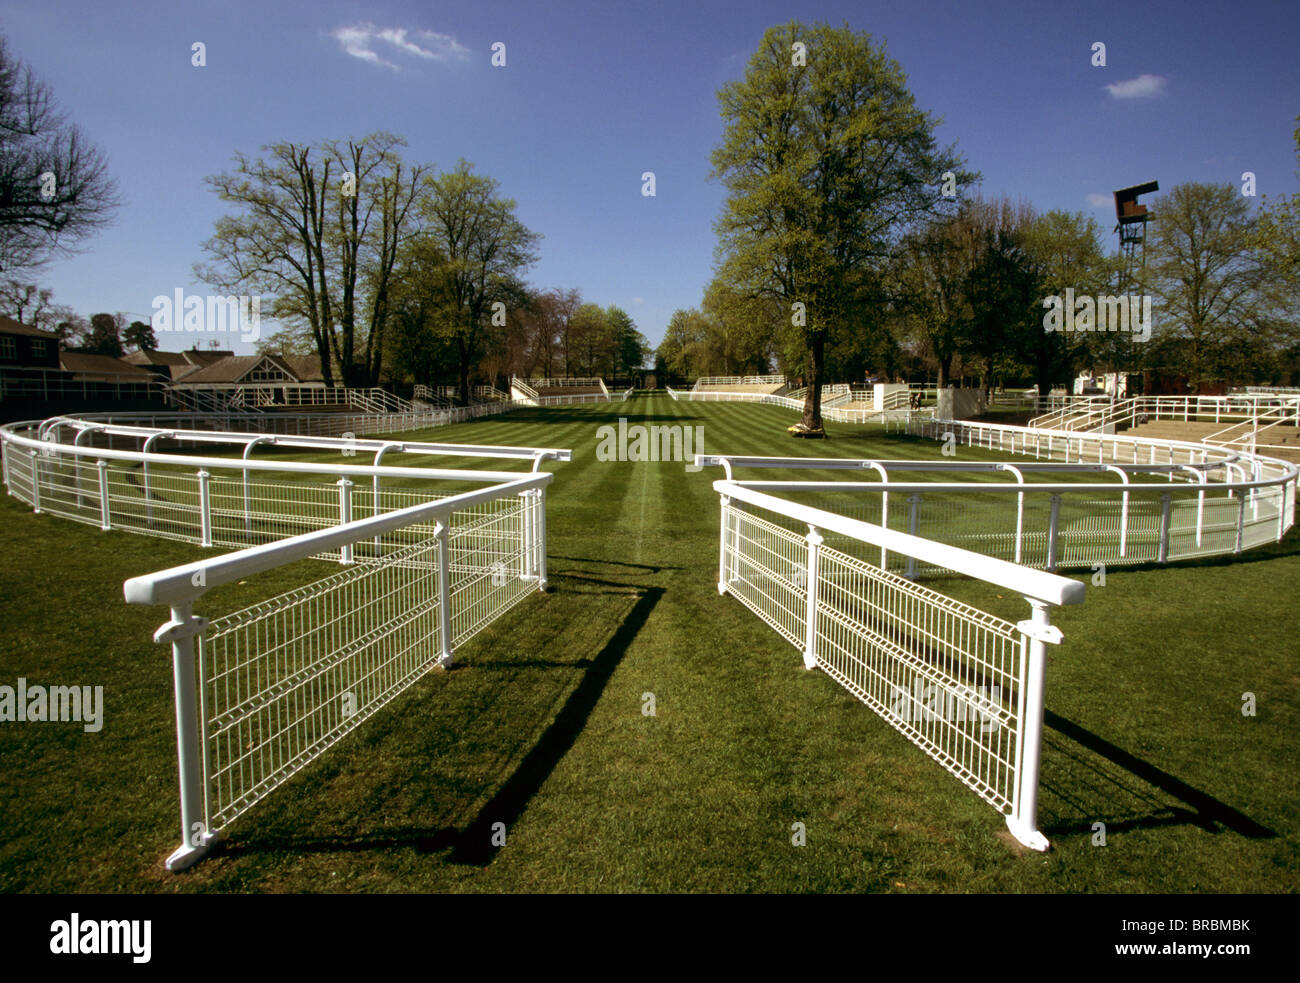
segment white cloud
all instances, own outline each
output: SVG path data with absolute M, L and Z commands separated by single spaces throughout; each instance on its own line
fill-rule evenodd
M 640 305 L 644 304 L 644 297 L 634 297 L 632 301 L 633 305 Z
M 1086 195 L 1088 203 L 1093 207 L 1097 208 L 1113 204 L 1113 195 L 1098 193 L 1090 193 Z
M 470 52 L 452 36 L 429 31 L 390 27 L 381 28 L 370 22 L 335 28 L 331 33 L 346 54 L 375 65 L 397 70 L 399 65 L 385 58 L 380 52 L 394 56 L 402 55 L 444 63 L 467 60 Z
M 1112 97 L 1119 99 L 1137 99 L 1150 98 L 1163 94 L 1167 84 L 1167 79 L 1162 76 L 1143 73 L 1135 78 L 1107 85 L 1104 87 Z

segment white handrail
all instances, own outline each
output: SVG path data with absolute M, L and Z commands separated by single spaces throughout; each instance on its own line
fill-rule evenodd
M 554 477 L 548 473 L 542 472 L 521 476 L 515 475 L 515 480 L 327 528 L 248 548 L 214 558 L 204 559 L 128 579 L 123 585 L 126 603 L 176 605 L 197 599 L 209 589 L 284 565 L 430 519 L 444 522 L 452 511 L 509 494 L 545 487 Z
M 748 503 L 866 543 L 914 558 L 921 562 L 948 569 L 1000 586 L 1034 600 L 1056 605 L 1082 603 L 1087 588 L 1079 581 L 1033 569 L 906 533 L 899 532 L 756 491 L 751 484 L 722 479 L 714 482 L 713 487 L 721 495 Z M 1003 486 L 1015 491 L 1017 486 Z

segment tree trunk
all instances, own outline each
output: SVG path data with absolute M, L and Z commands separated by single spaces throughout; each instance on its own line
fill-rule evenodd
M 809 345 L 810 377 L 801 422 L 810 429 L 819 430 L 823 428 L 821 413 L 821 401 L 824 376 L 824 351 L 825 339 L 824 332 L 818 331 L 811 336 Z
M 463 339 L 457 338 L 458 358 L 458 395 L 462 405 L 468 406 L 470 401 L 469 394 L 469 348 Z

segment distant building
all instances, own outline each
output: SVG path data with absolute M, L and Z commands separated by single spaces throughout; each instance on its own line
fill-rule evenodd
M 0 316 L 0 368 L 18 368 L 59 369 L 59 353 L 58 336 L 54 333 L 27 325 L 7 317 Z
M 197 370 L 225 358 L 233 357 L 233 351 L 205 350 L 193 350 L 178 352 L 168 352 L 146 349 L 142 349 L 124 356 L 123 361 L 142 367 L 174 382 Z
M 65 351 L 58 354 L 59 367 L 71 374 L 74 380 L 84 382 L 129 383 L 149 384 L 156 380 L 155 374 L 145 367 L 131 364 L 121 359 L 105 355 Z

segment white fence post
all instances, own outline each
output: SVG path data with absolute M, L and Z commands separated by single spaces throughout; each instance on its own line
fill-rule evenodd
M 1158 554 L 1158 562 L 1163 563 L 1167 562 L 1171 529 L 1171 492 L 1163 492 L 1161 498 L 1161 513 Z
M 816 650 L 819 558 L 820 547 L 824 541 L 816 526 L 810 525 L 807 536 L 808 548 L 806 592 L 807 596 L 806 631 L 803 659 L 806 670 L 816 668 L 817 664 Z
M 922 501 L 921 493 L 914 493 L 908 497 L 909 507 L 908 531 L 910 535 L 917 535 L 919 515 L 919 506 Z M 916 574 L 915 558 L 909 554 L 907 558 L 905 577 L 910 580 L 915 578 Z
M 171 607 L 171 621 L 159 628 L 154 636 L 155 643 L 169 642 L 172 647 L 177 736 L 182 845 L 166 860 L 167 869 L 174 871 L 185 869 L 206 855 L 219 836 L 206 828 L 202 727 L 197 710 L 194 639 L 207 628 L 207 619 L 192 615 L 192 601 Z
M 1234 553 L 1242 553 L 1244 537 L 1244 518 L 1246 506 L 1246 496 L 1244 490 L 1238 490 L 1237 495 L 1239 502 L 1239 507 L 1237 520 Z
M 200 510 L 201 538 L 201 546 L 208 547 L 213 546 L 213 537 L 210 492 L 209 484 L 211 475 L 207 470 L 200 470 L 197 475 L 199 482 Z
M 519 493 L 520 504 L 520 518 L 521 544 L 518 575 L 521 580 L 529 580 L 533 570 L 535 540 L 534 519 L 531 490 L 526 490 Z
M 437 523 L 434 534 L 437 542 L 438 560 L 438 591 L 439 663 L 445 667 L 450 667 L 452 660 L 450 604 L 450 584 L 449 533 L 447 521 L 440 519 Z
M 544 488 L 534 489 L 536 516 L 536 549 L 537 553 L 536 568 L 538 587 L 539 591 L 545 591 L 547 584 L 547 549 L 546 526 L 546 500 Z
M 1017 749 L 1017 775 L 1011 815 L 1006 820 L 1008 828 L 1019 842 L 1039 852 L 1046 851 L 1049 846 L 1047 839 L 1037 828 L 1037 797 L 1040 767 L 1045 687 L 1046 644 L 1060 644 L 1062 637 L 1060 630 L 1050 624 L 1048 606 L 1044 601 L 1026 597 L 1032 608 L 1032 618 L 1016 624 L 1022 635 L 1021 681 L 1019 686 L 1018 713 L 1021 727 Z
M 717 588 L 720 595 L 725 594 L 727 590 L 729 562 L 728 541 L 728 532 L 731 519 L 730 514 L 730 504 L 731 500 L 728 496 L 724 495 L 719 498 L 721 502 L 720 515 L 720 539 L 718 583 Z
M 341 477 L 336 484 L 339 489 L 339 525 L 346 525 L 352 521 L 352 514 L 351 491 L 354 483 L 346 477 Z M 351 564 L 354 558 L 353 554 L 354 548 L 353 544 L 344 544 L 340 550 L 340 563 L 345 564 Z
M 30 450 L 33 497 L 33 510 L 34 514 L 41 514 L 40 476 L 39 473 L 39 453 L 35 450 Z
M 106 531 L 111 531 L 111 525 L 108 474 L 108 464 L 106 460 L 101 459 L 97 462 L 98 470 L 98 479 L 100 503 L 101 530 Z
M 1050 497 L 1050 510 L 1047 543 L 1047 551 L 1046 570 L 1054 572 L 1057 566 L 1058 554 L 1058 540 L 1059 514 L 1061 498 L 1060 493 L 1053 493 Z

